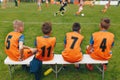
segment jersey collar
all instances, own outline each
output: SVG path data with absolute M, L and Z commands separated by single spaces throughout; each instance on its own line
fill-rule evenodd
M 107 32 L 107 30 L 100 30 L 103 32 Z
M 45 38 L 49 38 L 51 36 L 45 36 L 47 35 L 43 36 Z

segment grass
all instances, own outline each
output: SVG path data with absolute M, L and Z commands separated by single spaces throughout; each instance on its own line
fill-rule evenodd
M 57 43 L 55 49 L 55 53 L 61 54 L 61 53 L 63 49 L 63 43 L 64 37 L 66 33 L 67 32 L 71 31 L 71 27 L 74 22 L 80 22 L 82 27 L 82 31 L 81 34 L 85 36 L 84 41 L 82 45 L 82 49 L 85 54 L 85 46 L 89 44 L 89 40 L 92 33 L 99 30 L 98 26 L 101 18 L 105 17 L 109 17 L 110 18 L 112 23 L 110 28 L 109 31 L 115 34 L 115 45 L 113 49 L 112 48 L 113 53 L 113 57 L 112 58 L 109 62 L 108 68 L 106 72 L 105 73 L 105 80 L 120 80 L 120 67 L 119 63 L 120 61 L 119 57 L 120 49 L 120 37 L 119 39 L 120 33 L 119 34 L 120 24 L 120 17 L 119 15 L 120 11 L 120 7 L 111 6 L 108 11 L 107 13 L 103 14 L 100 12 L 103 7 L 104 6 L 95 6 L 91 8 L 92 7 L 86 6 L 84 7 L 84 11 L 82 12 L 86 15 L 84 17 L 78 16 L 74 16 L 74 13 L 77 11 L 78 7 L 79 6 L 73 5 L 68 5 L 67 10 L 67 11 L 64 16 L 60 16 L 54 17 L 53 14 L 55 12 L 59 9 L 59 6 L 57 5 L 50 5 L 49 8 L 46 8 L 44 4 L 42 6 L 43 8 L 41 12 L 39 11 L 37 11 L 37 5 L 34 3 L 21 3 L 20 7 L 18 8 L 14 8 L 13 3 L 8 5 L 12 7 L 9 7 L 5 9 L 0 9 L 0 80 L 10 80 L 10 78 L 7 65 L 4 65 L 4 60 L 6 56 L 5 52 L 4 51 L 4 40 L 7 34 L 11 31 L 13 31 L 12 23 L 14 19 L 19 19 L 25 22 L 25 29 L 24 33 L 25 37 L 25 44 L 31 47 L 34 47 L 34 41 L 36 36 L 41 35 L 42 35 L 41 28 L 41 24 L 46 21 L 49 21 L 53 23 L 53 29 L 52 36 L 55 36 L 57 39 Z M 74 67 L 73 65 L 69 65 L 67 69 L 60 72 L 57 80 L 101 80 L 101 75 L 96 68 L 94 71 L 90 72 L 86 70 L 85 65 L 81 65 L 81 69 L 77 71 Z M 16 67 L 16 72 L 12 73 L 14 74 L 14 80 L 34 80 L 34 76 L 31 74 L 27 72 L 22 70 L 20 66 Z M 56 80 L 54 73 L 51 73 L 51 74 L 43 78 L 42 80 Z M 44 71 L 49 68 L 45 65 L 43 67 L 43 71 Z

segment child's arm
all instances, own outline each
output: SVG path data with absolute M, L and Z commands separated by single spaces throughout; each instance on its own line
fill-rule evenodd
M 20 41 L 19 44 L 19 50 L 20 54 L 19 61 L 22 61 L 23 59 L 23 46 L 24 46 L 22 41 Z
M 23 58 L 23 54 L 24 44 L 23 46 L 24 42 L 24 35 L 22 35 L 19 39 L 19 53 L 20 51 L 19 61 L 20 61 L 24 60 L 21 58 Z
M 23 48 L 26 49 L 30 49 L 31 47 L 23 45 Z

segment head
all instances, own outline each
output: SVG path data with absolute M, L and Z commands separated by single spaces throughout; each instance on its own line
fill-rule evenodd
M 110 19 L 106 18 L 102 18 L 104 19 L 101 19 L 100 25 L 100 29 L 103 30 L 108 30 L 108 29 L 110 26 Z
M 50 35 L 50 34 L 52 30 L 52 24 L 49 22 L 45 22 L 42 26 L 42 31 L 44 35 Z
M 14 20 L 13 23 L 14 31 L 16 31 L 22 33 L 24 30 L 24 22 L 23 22 L 19 20 Z
M 78 32 L 80 32 L 81 27 L 79 23 L 74 23 L 72 27 L 72 30 Z

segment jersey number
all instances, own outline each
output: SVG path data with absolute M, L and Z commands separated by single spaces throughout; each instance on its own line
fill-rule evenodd
M 100 47 L 102 50 L 102 52 L 104 52 L 106 48 L 106 38 L 104 38 L 101 43 Z
M 44 46 L 40 49 L 42 49 L 42 57 L 46 56 L 45 55 L 45 52 L 46 46 Z M 50 55 L 51 50 L 51 46 L 47 48 L 48 52 L 47 57 L 51 56 Z
M 7 43 L 6 48 L 7 49 L 11 48 L 10 47 L 10 40 L 12 37 L 10 34 L 7 38 L 6 45 Z
M 70 48 L 73 49 L 75 45 L 76 41 L 77 43 L 78 38 L 77 37 L 73 37 L 70 39 L 73 39 L 73 42 Z

